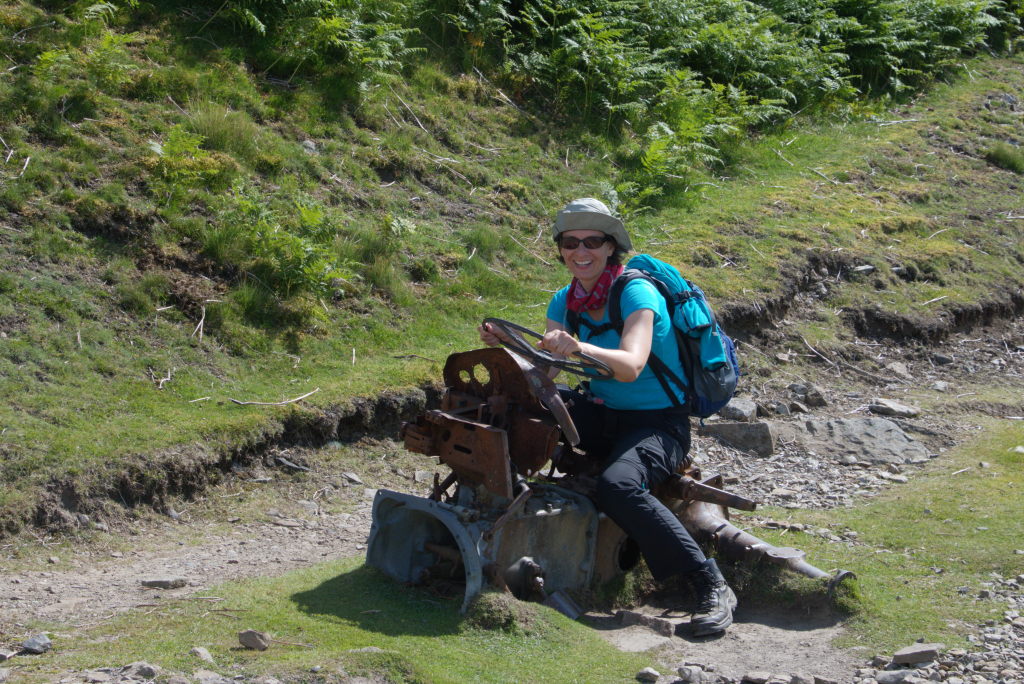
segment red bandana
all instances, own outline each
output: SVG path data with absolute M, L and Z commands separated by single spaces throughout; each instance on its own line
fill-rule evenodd
M 573 278 L 569 288 L 567 300 L 567 309 L 578 313 L 602 308 L 606 303 L 612 282 L 623 272 L 625 266 L 608 264 L 592 290 L 588 293 L 577 278 Z

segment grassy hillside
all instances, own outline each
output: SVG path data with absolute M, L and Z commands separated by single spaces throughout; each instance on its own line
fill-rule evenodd
M 827 97 L 741 72 L 731 81 L 713 65 L 739 64 L 753 53 L 703 55 L 666 44 L 660 54 L 693 72 L 616 94 L 597 90 L 551 64 L 585 64 L 590 57 L 549 51 L 473 54 L 473 31 L 459 33 L 463 62 L 438 47 L 443 25 L 412 36 L 397 6 L 374 5 L 383 15 L 351 21 L 327 51 L 302 55 L 277 43 L 295 17 L 274 18 L 270 3 L 224 3 L 264 21 L 262 34 L 244 13 L 224 14 L 182 3 L 14 3 L 0 9 L 6 67 L 0 80 L 4 164 L 0 168 L 0 389 L 0 523 L 8 533 L 29 522 L 60 524 L 52 510 L 85 511 L 94 492 L 130 503 L 202 485 L 199 471 L 359 397 L 435 381 L 448 352 L 474 346 L 476 321 L 491 314 L 538 326 L 549 291 L 564 281 L 546 233 L 553 212 L 571 196 L 592 195 L 620 201 L 639 249 L 673 261 L 713 295 L 733 331 L 784 345 L 804 339 L 847 356 L 851 336 L 930 336 L 1024 310 L 1021 231 L 1021 63 L 1016 57 L 965 59 L 984 42 L 1009 44 L 1015 5 L 991 3 L 991 26 L 972 18 L 972 43 L 948 47 L 931 72 L 904 60 L 899 70 L 870 67 L 866 45 L 852 43 L 832 67 L 835 86 Z M 781 6 L 721 3 L 719 31 L 737 30 L 730 20 L 760 16 L 762 44 L 797 52 L 798 17 Z M 564 25 L 603 39 L 605 77 L 615 75 L 614 36 L 577 18 Z M 281 402 L 318 390 L 298 407 L 241 407 L 229 400 Z M 532 72 L 522 55 L 537 53 L 549 60 Z M 693 45 L 725 44 L 720 35 L 704 34 Z M 330 27 L 345 17 L 315 16 Z M 364 29 L 388 26 L 374 39 Z

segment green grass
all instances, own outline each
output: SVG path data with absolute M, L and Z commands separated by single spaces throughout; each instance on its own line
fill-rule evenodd
M 824 569 L 842 568 L 857 573 L 850 602 L 854 610 L 839 645 L 868 647 L 868 653 L 888 653 L 917 639 L 945 643 L 949 648 L 966 645 L 965 637 L 990 618 L 1001 622 L 1007 603 L 997 599 L 978 599 L 979 592 L 992 582 L 992 572 L 1010 579 L 1020 573 L 1024 518 L 1021 514 L 1022 468 L 1024 457 L 1011 449 L 1024 443 L 1024 426 L 1014 421 L 989 422 L 983 436 L 942 455 L 904 485 L 897 485 L 879 497 L 852 508 L 823 511 L 768 511 L 769 516 L 840 532 L 851 530 L 857 533 L 855 546 L 825 542 L 821 537 L 803 533 L 762 531 L 758 534 L 771 543 L 795 546 L 806 551 L 810 562 Z
M 199 441 L 216 450 L 278 434 L 288 409 L 237 407 L 228 399 L 283 400 L 320 388 L 309 403 L 321 407 L 437 379 L 446 354 L 476 345 L 476 322 L 492 314 L 541 328 L 547 293 L 565 283 L 546 232 L 554 211 L 572 196 L 605 195 L 617 179 L 616 161 L 639 143 L 559 129 L 497 97 L 494 84 L 425 59 L 400 80 L 367 90 L 355 106 L 342 106 L 314 82 L 274 85 L 254 75 L 231 49 L 211 50 L 205 41 L 176 41 L 174 28 L 141 20 L 131 40 L 105 38 L 125 31 L 121 25 L 74 27 L 77 17 L 49 26 L 46 12 L 21 2 L 0 14 L 12 32 L 37 27 L 7 46 L 27 66 L 52 47 L 90 58 L 45 67 L 54 82 L 43 88 L 29 68 L 3 72 L 0 101 L 12 115 L 2 134 L 13 155 L 0 172 L 0 272 L 7 274 L 0 295 L 0 392 L 12 399 L 1 406 L 0 521 L 15 526 L 27 517 L 40 484 L 72 474 L 103 483 L 125 458 Z M 1020 207 L 1014 177 L 984 161 L 988 141 L 1023 142 L 1001 94 L 1020 90 L 1020 58 L 975 60 L 970 78 L 953 79 L 882 119 L 906 121 L 889 127 L 864 119 L 802 119 L 733 147 L 730 167 L 691 175 L 661 209 L 627 217 L 638 248 L 669 259 L 709 292 L 720 309 L 732 304 L 768 305 L 785 299 L 814 262 L 835 282 L 806 335 L 826 347 L 848 340 L 850 321 L 866 308 L 931 322 L 954 306 L 974 307 L 1021 284 L 1021 223 L 1001 218 Z M 82 101 L 61 113 L 59 88 L 91 83 Z M 864 262 L 877 268 L 870 276 L 850 276 L 850 268 Z M 202 341 L 196 329 L 206 307 Z
M 1001 142 L 995 144 L 986 151 L 985 158 L 992 163 L 1001 168 L 1009 170 L 1019 174 L 1024 174 L 1024 153 L 1018 147 L 1010 145 L 1006 143 Z
M 232 583 L 203 592 L 219 601 L 170 601 L 145 615 L 133 614 L 88 631 L 87 638 L 68 641 L 55 637 L 54 659 L 22 670 L 28 681 L 42 681 L 58 668 L 88 669 L 108 664 L 141 660 L 188 673 L 201 665 L 188 651 L 196 645 L 209 649 L 220 669 L 251 677 L 268 672 L 288 681 L 320 667 L 321 676 L 384 676 L 390 681 L 425 682 L 503 682 L 519 680 L 528 666 L 532 681 L 589 682 L 624 681 L 648 664 L 646 656 L 618 652 L 592 630 L 538 604 L 530 607 L 534 617 L 526 629 L 494 632 L 471 628 L 458 613 L 458 601 L 444 600 L 422 590 L 399 586 L 377 571 L 364 566 L 360 558 L 322 564 L 275 578 Z M 264 652 L 240 650 L 235 634 L 244 628 L 267 631 L 280 641 Z M 132 639 L 121 638 L 130 631 Z

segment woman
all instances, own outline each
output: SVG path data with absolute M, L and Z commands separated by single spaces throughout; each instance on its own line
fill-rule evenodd
M 623 271 L 622 258 L 633 246 L 622 223 L 597 199 L 585 198 L 572 201 L 557 215 L 553 232 L 561 260 L 574 278 L 569 285 L 557 291 L 548 305 L 546 331 L 539 348 L 567 357 L 583 352 L 609 365 L 613 372 L 612 378 L 591 380 L 588 397 L 574 402 L 570 412 L 581 435 L 581 448 L 590 458 L 605 463 L 597 488 L 597 505 L 638 544 L 656 581 L 685 575 L 696 591 L 699 606 L 691 621 L 696 636 L 721 632 L 731 624 L 736 600 L 712 558 L 708 560 L 677 517 L 650 493 L 686 460 L 690 445 L 690 426 L 683 392 L 675 403 L 666 393 L 679 389 L 663 387 L 647 364 L 652 351 L 680 377 L 685 378 L 665 301 L 652 284 L 642 279 L 630 280 L 621 295 L 622 331 L 607 326 L 607 298 L 613 280 Z M 493 346 L 502 340 L 487 324 L 479 329 L 483 343 Z M 578 312 L 580 340 L 568 332 L 567 311 Z

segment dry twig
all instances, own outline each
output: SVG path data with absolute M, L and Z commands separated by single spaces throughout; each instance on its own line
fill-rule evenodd
M 551 266 L 552 264 L 533 252 L 522 243 L 514 236 L 514 235 L 510 236 L 512 240 L 526 251 L 532 256 L 542 262 L 546 266 Z
M 168 369 L 167 374 L 164 378 L 157 378 L 152 368 L 150 366 L 148 369 L 152 381 L 157 385 L 157 389 L 162 390 L 165 383 L 168 382 L 172 379 L 172 374 L 175 369 L 174 368 Z
M 804 344 L 816 355 L 828 363 L 832 366 L 841 366 L 857 373 L 863 377 L 882 384 L 888 384 L 894 380 L 899 381 L 897 378 L 885 378 L 866 371 L 854 365 L 841 360 L 837 362 L 832 361 L 816 350 L 802 337 L 801 338 Z
M 404 355 L 396 355 L 392 358 L 401 359 L 409 359 L 416 358 L 426 360 L 434 363 L 438 362 L 434 359 L 416 354 L 406 354 Z
M 838 185 L 840 183 L 835 180 L 830 178 L 821 172 L 815 169 L 807 167 L 809 168 L 807 169 L 834 185 Z
M 418 118 L 412 109 L 389 84 L 389 89 L 406 109 L 414 119 L 416 123 L 423 131 L 429 135 L 432 135 L 423 125 Z
M 243 401 L 238 400 L 233 398 L 229 398 L 231 402 L 240 405 L 250 405 L 279 406 L 294 403 L 304 399 L 319 391 L 320 387 L 315 389 L 307 393 L 296 398 L 278 402 Z

